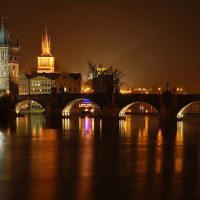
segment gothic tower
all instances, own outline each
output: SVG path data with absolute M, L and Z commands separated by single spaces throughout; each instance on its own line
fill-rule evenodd
M 19 55 L 20 49 L 18 41 L 18 38 L 16 43 L 12 43 L 10 37 L 9 33 L 8 33 L 6 21 L 5 22 L 2 18 L 2 24 L 0 34 L 0 91 L 6 91 L 4 90 L 11 91 L 16 93 L 18 92 L 19 74 Z
M 9 39 L 6 27 L 6 23 L 2 20 L 2 24 L 0 34 L 0 91 L 8 91 L 9 89 Z
M 37 73 L 54 73 L 55 69 L 54 71 L 55 57 L 53 57 L 50 51 L 51 47 L 50 41 L 50 37 L 48 37 L 47 30 L 47 26 L 45 29 L 45 35 L 46 36 L 42 37 L 42 53 L 40 57 L 38 57 L 38 68 Z

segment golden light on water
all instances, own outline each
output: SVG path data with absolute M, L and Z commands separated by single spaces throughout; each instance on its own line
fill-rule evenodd
M 155 165 L 155 169 L 156 173 L 160 173 L 162 172 L 162 168 L 163 154 L 163 140 L 162 131 L 160 128 L 158 131 L 156 142 L 157 146 L 156 144 L 156 148 L 155 161 L 156 161 Z
M 158 145 L 162 145 L 163 143 L 162 130 L 160 128 L 158 131 L 156 143 Z
M 183 129 L 183 123 L 182 121 L 177 123 L 177 131 L 175 141 L 175 146 L 174 167 L 175 172 L 179 172 L 178 173 L 182 172 L 183 168 L 183 154 L 184 148 L 183 143 L 184 145 Z

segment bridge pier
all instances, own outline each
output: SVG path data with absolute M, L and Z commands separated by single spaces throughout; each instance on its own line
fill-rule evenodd
M 178 100 L 177 95 L 174 95 L 170 93 L 165 93 L 167 94 L 163 94 L 159 96 L 160 108 L 160 117 L 161 121 L 177 121 L 177 106 Z
M 46 108 L 46 115 L 52 116 L 55 115 L 59 115 L 60 113 L 60 115 L 62 114 L 57 111 L 59 111 L 58 106 L 58 102 L 57 95 L 56 93 L 52 93 L 50 96 L 49 102 L 47 103 Z
M 103 118 L 114 119 L 119 119 L 119 106 L 117 104 L 109 103 L 110 104 L 105 104 L 107 105 L 103 106 Z
M 160 119 L 163 121 L 168 120 L 173 121 L 171 120 L 176 121 L 177 119 L 177 115 L 175 111 L 173 110 L 175 109 L 169 108 L 161 108 L 160 111 Z

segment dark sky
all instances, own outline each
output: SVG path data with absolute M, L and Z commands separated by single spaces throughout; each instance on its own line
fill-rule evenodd
M 113 66 L 122 70 L 127 75 L 124 79 L 129 85 L 134 86 L 138 85 L 151 86 L 158 84 L 164 85 L 167 81 L 178 86 L 182 86 L 186 90 L 190 92 L 200 92 L 200 1 L 191 1 L 162 0 L 156 1 L 146 0 L 130 1 L 126 0 L 120 1 L 115 0 L 105 1 L 83 1 L 67 0 L 63 1 L 29 0 L 11 0 L 1 2 L 0 9 L 1 16 L 8 16 L 8 26 L 12 31 L 13 36 L 18 33 L 20 35 L 21 55 L 21 68 L 28 69 L 36 69 L 37 65 L 37 58 L 41 53 L 41 38 L 44 33 L 44 24 L 48 23 L 48 32 L 51 37 L 52 47 L 52 52 L 61 68 L 73 72 L 82 72 L 86 77 L 87 67 L 87 60 L 92 60 L 95 64 L 100 62 L 106 66 Z

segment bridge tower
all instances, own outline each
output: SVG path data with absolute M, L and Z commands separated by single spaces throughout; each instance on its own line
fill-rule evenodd
M 45 27 L 45 35 L 46 36 L 42 37 L 42 53 L 40 57 L 38 57 L 38 68 L 37 73 L 54 73 L 55 69 L 54 70 L 55 61 L 55 57 L 53 57 L 50 51 L 51 49 L 50 37 L 48 35 L 47 31 L 47 27 Z
M 9 91 L 13 92 L 17 94 L 18 93 L 19 73 L 19 55 L 20 49 L 18 41 L 18 38 L 16 43 L 12 43 L 10 37 L 9 33 L 7 29 L 7 24 L 5 20 L 3 19 L 2 18 L 2 22 L 0 34 L 0 90 L 3 91 Z

